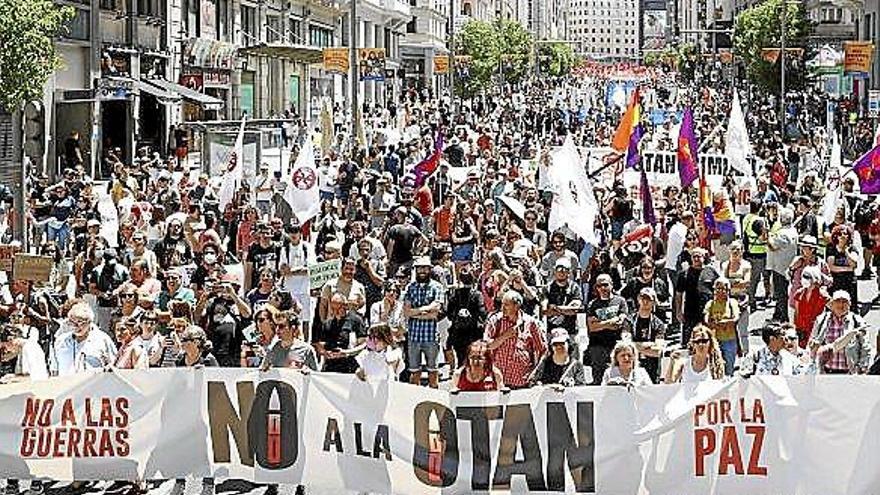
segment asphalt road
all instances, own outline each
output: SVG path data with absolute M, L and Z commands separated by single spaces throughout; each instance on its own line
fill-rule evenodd
M 90 487 L 86 490 L 72 490 L 69 484 L 57 483 L 47 488 L 44 493 L 51 495 L 96 494 L 107 495 L 129 495 L 132 491 L 126 487 L 115 487 L 106 481 Z M 866 321 L 875 330 L 871 335 L 876 335 L 876 330 L 880 325 L 880 306 L 868 307 L 869 302 L 873 300 L 878 294 L 876 282 L 872 281 L 859 281 L 859 297 Z M 237 480 L 228 480 L 215 485 L 215 493 L 219 494 L 240 495 L 262 495 L 268 490 L 265 485 L 260 486 Z M 750 315 L 750 328 L 757 328 L 761 326 L 768 320 L 772 313 L 772 307 L 766 309 L 762 309 Z M 187 478 L 184 493 L 174 493 L 173 495 L 199 495 L 204 493 L 201 480 Z M 174 490 L 174 481 L 170 480 L 153 487 L 149 490 L 150 495 L 171 495 Z M 295 495 L 296 485 L 280 485 L 277 492 L 282 495 Z M 339 491 L 320 491 L 306 488 L 306 493 L 310 495 L 339 495 Z M 763 345 L 759 336 L 752 336 L 750 342 L 752 348 Z M 28 486 L 28 482 L 22 482 L 21 489 L 22 494 Z M 875 342 L 873 336 L 871 342 Z

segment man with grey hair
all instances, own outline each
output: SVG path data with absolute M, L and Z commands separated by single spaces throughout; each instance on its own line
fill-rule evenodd
M 779 221 L 771 227 L 768 240 L 767 270 L 771 273 L 774 296 L 776 302 L 772 319 L 779 322 L 789 322 L 788 300 L 789 278 L 788 269 L 797 253 L 798 232 L 793 223 L 795 214 L 789 209 L 784 208 L 779 210 Z
M 521 310 L 523 299 L 521 294 L 513 290 L 509 290 L 503 294 L 501 311 L 495 313 L 487 321 L 484 333 L 484 340 L 488 342 L 488 348 L 493 354 L 494 363 L 501 373 L 506 386 L 512 388 L 524 388 L 528 386 L 528 378 L 547 349 L 545 333 L 536 319 Z
M 51 354 L 50 369 L 53 375 L 66 376 L 90 370 L 100 369 L 116 361 L 117 348 L 108 334 L 99 330 L 95 323 L 95 314 L 88 303 L 82 302 L 73 305 L 68 312 L 65 324 L 56 339 Z

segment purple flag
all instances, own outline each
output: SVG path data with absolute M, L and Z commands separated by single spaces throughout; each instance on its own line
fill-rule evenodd
M 421 187 L 425 181 L 439 166 L 444 144 L 443 134 L 439 130 L 435 138 L 434 149 L 431 155 L 430 155 L 415 166 L 412 172 L 415 176 L 415 183 L 414 187 L 417 189 Z
M 641 172 L 640 193 L 642 204 L 643 222 L 652 225 L 656 225 L 657 222 L 654 210 L 653 202 L 651 194 L 651 190 L 645 170 L 643 166 Z
M 640 161 L 639 146 L 640 141 L 643 135 L 643 128 L 641 124 L 638 124 L 633 131 L 630 137 L 627 153 L 626 162 L 626 168 L 634 168 L 636 164 Z
M 880 194 L 880 144 L 854 162 L 853 169 L 859 180 L 861 194 Z
M 695 136 L 692 110 L 686 107 L 681 126 L 678 141 L 678 149 L 677 154 L 681 184 L 683 189 L 692 185 L 699 175 L 699 170 L 698 166 L 699 162 L 697 153 L 698 149 L 698 144 Z

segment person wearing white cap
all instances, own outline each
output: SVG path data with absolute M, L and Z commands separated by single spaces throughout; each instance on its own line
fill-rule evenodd
M 640 364 L 646 371 L 651 378 L 653 383 L 659 383 L 660 357 L 664 345 L 666 326 L 654 312 L 657 301 L 657 292 L 651 287 L 643 287 L 637 295 L 637 309 L 635 313 L 627 318 L 624 324 L 624 331 L 629 333 L 631 339 L 635 344 L 639 353 Z
M 580 286 L 571 279 L 571 261 L 567 258 L 559 258 L 555 264 L 553 278 L 545 288 L 544 298 L 545 302 L 544 314 L 547 318 L 548 327 L 563 328 L 570 333 L 577 333 L 577 314 L 583 305 Z
M 587 351 L 589 358 L 589 364 L 592 368 L 593 380 L 594 385 L 600 383 L 607 367 L 612 349 L 621 336 L 621 330 L 627 316 L 627 308 L 626 301 L 620 296 L 613 294 L 612 280 L 609 274 L 599 274 L 596 279 L 596 287 L 597 297 L 590 302 L 587 311 L 587 326 L 589 333 L 589 345 Z
M 530 376 L 528 381 L 531 386 L 542 385 L 548 385 L 560 391 L 565 387 L 586 385 L 588 379 L 585 373 L 584 368 L 577 356 L 572 354 L 572 341 L 568 331 L 563 328 L 554 328 L 550 333 L 549 352 L 543 356 Z
M 844 290 L 838 290 L 833 293 L 827 310 L 817 319 L 810 343 L 810 350 L 818 355 L 821 373 L 832 374 L 861 374 L 865 372 L 870 364 L 871 349 L 865 335 L 866 326 L 863 319 L 850 311 L 851 299 L 850 294 Z

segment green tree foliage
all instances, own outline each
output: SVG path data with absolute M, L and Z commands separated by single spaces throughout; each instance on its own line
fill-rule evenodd
M 0 107 L 11 111 L 17 109 L 25 102 L 40 99 L 43 93 L 43 87 L 48 78 L 61 66 L 61 61 L 56 52 L 54 40 L 64 28 L 65 21 L 73 17 L 74 8 L 55 6 L 51 0 L 0 0 Z
M 542 71 L 545 70 L 552 76 L 557 77 L 567 75 L 575 65 L 576 61 L 575 55 L 570 45 L 566 43 L 557 42 L 542 45 L 540 51 L 539 57 L 542 62 Z
M 518 23 L 507 20 L 503 20 L 490 23 L 471 19 L 456 36 L 456 51 L 458 55 L 465 55 L 470 57 L 467 68 L 467 75 L 457 80 L 457 91 L 466 95 L 472 95 L 487 88 L 494 79 L 510 83 L 516 83 L 522 80 L 528 73 L 533 44 L 532 36 Z M 455 71 L 461 74 L 460 68 Z
M 737 16 L 734 35 L 734 49 L 737 56 L 741 57 L 750 80 L 769 90 L 778 90 L 780 83 L 780 61 L 770 62 L 763 58 L 762 48 L 777 48 L 781 46 L 783 0 L 768 0 L 742 12 Z M 801 88 L 806 84 L 806 73 L 803 62 L 810 56 L 807 40 L 812 28 L 801 3 L 788 0 L 785 4 L 786 8 L 786 48 L 804 48 L 802 55 L 796 57 L 794 53 L 787 52 L 786 85 L 794 89 Z
M 498 34 L 501 46 L 503 81 L 509 83 L 518 83 L 529 74 L 534 41 L 530 33 L 520 23 L 510 20 L 500 20 L 495 22 L 495 28 Z

